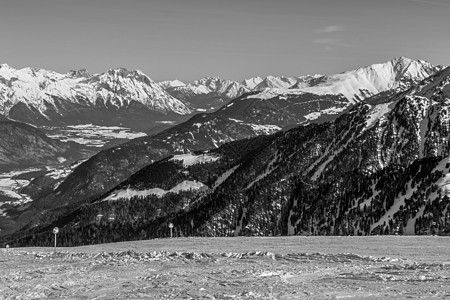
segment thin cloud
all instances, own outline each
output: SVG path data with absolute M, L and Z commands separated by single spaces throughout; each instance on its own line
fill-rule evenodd
M 445 6 L 450 7 L 450 3 L 446 3 L 442 2 L 427 0 L 411 0 L 409 1 L 419 3 L 433 5 Z
M 337 48 L 351 48 L 355 46 L 349 43 L 348 43 L 341 39 L 329 38 L 319 38 L 312 41 L 314 42 L 314 43 L 323 45 L 326 50 L 334 50 Z
M 332 25 L 328 26 L 322 29 L 318 30 L 318 32 L 323 33 L 332 33 L 340 31 L 344 30 L 343 29 L 341 26 L 335 25 Z

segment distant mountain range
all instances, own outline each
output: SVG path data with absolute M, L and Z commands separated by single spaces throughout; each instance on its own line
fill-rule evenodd
M 438 177 L 433 168 L 439 168 L 444 176 L 447 172 L 440 161 L 449 155 L 447 113 L 449 97 L 450 69 L 400 57 L 389 62 L 335 75 L 297 78 L 272 77 L 250 79 L 238 84 L 209 78 L 187 85 L 177 81 L 158 83 L 161 89 L 169 90 L 179 88 L 204 90 L 204 95 L 215 94 L 219 98 L 235 93 L 237 97 L 213 112 L 197 114 L 186 121 L 151 136 L 139 138 L 101 152 L 80 165 L 56 188 L 27 207 L 23 216 L 18 218 L 18 224 L 23 224 L 32 215 L 39 215 L 24 230 L 22 243 L 31 243 L 29 233 L 38 234 L 57 224 L 74 236 L 68 244 L 84 243 L 95 237 L 85 233 L 102 224 L 95 221 L 97 215 L 117 214 L 121 209 L 130 210 L 131 203 L 144 207 L 153 203 L 145 218 L 136 211 L 135 222 L 117 217 L 117 231 L 133 228 L 129 234 L 117 234 L 116 240 L 164 236 L 167 222 L 174 222 L 183 235 L 343 234 L 345 229 L 352 234 L 391 233 L 401 224 L 411 234 L 412 209 L 419 211 L 424 223 L 433 219 L 429 213 L 435 206 L 410 205 L 408 201 L 394 193 L 405 189 L 407 197 L 426 195 L 432 204 L 436 190 L 428 192 L 427 187 L 417 187 L 424 180 L 437 183 Z M 403 174 L 407 180 L 387 191 L 380 182 L 396 182 L 398 174 Z M 417 166 L 428 172 L 424 174 L 416 172 Z
M 78 71 L 72 71 L 66 74 L 62 74 L 41 69 L 28 68 L 16 70 L 4 64 L 0 66 L 0 113 L 11 119 L 38 125 L 60 125 L 92 123 L 99 125 L 122 125 L 130 127 L 145 129 L 154 126 L 155 121 L 176 119 L 193 112 L 192 105 L 182 100 L 176 99 L 169 95 L 156 83 L 143 73 L 139 71 L 129 71 L 122 68 L 109 70 L 103 74 L 91 75 L 84 70 Z
M 43 69 L 27 68 L 16 70 L 5 64 L 0 65 L 0 114 L 10 119 L 37 125 L 67 125 L 91 123 L 98 125 L 121 125 L 141 130 L 151 128 L 159 125 L 158 121 L 181 121 L 196 111 L 214 111 L 231 100 L 250 92 L 260 91 L 256 98 L 274 95 L 299 94 L 305 92 L 321 95 L 340 95 L 348 99 L 349 103 L 354 103 L 384 91 L 405 89 L 412 83 L 419 81 L 429 76 L 442 67 L 435 67 L 424 61 L 415 61 L 402 57 L 390 61 L 335 75 L 324 76 L 320 75 L 310 75 L 297 77 L 269 76 L 263 79 L 259 77 L 252 78 L 239 82 L 212 77 L 208 77 L 186 84 L 176 80 L 157 83 L 140 71 L 129 71 L 123 68 L 111 69 L 101 74 L 91 75 L 85 70 L 71 71 L 65 75 Z

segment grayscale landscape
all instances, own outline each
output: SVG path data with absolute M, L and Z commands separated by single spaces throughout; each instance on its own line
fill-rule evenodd
M 142 1 L 138 0 L 2 0 L 0 6 L 0 251 L 0 299 L 406 299 L 450 299 L 450 66 L 448 30 L 449 3 L 445 0 L 259 0 L 221 1 L 199 0 Z

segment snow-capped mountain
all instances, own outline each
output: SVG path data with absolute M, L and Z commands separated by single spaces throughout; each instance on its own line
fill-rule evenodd
M 217 93 L 219 95 L 231 99 L 235 98 L 241 95 L 249 90 L 237 82 L 229 80 L 224 80 L 220 78 L 216 77 L 206 77 L 195 81 L 188 84 L 188 86 L 193 87 L 205 87 L 211 92 Z
M 403 57 L 399 57 L 385 63 L 376 64 L 339 74 L 324 76 L 315 81 L 310 87 L 301 88 L 300 90 L 318 94 L 341 94 L 354 103 L 365 99 L 369 97 L 388 90 L 395 90 L 396 92 L 407 89 L 412 85 L 432 75 L 443 67 L 436 67 L 425 61 L 419 60 L 413 60 Z
M 444 67 L 439 66 L 435 67 L 427 62 L 420 60 L 413 60 L 403 57 L 399 57 L 385 63 L 373 65 L 355 70 L 333 75 L 324 76 L 320 75 L 309 75 L 297 78 L 295 84 L 289 85 L 293 80 L 289 81 L 285 78 L 281 82 L 284 82 L 286 87 L 282 88 L 271 88 L 267 87 L 254 94 L 247 94 L 246 98 L 263 99 L 290 97 L 295 97 L 295 95 L 301 95 L 306 92 L 317 95 L 339 95 L 348 100 L 346 105 L 331 106 L 310 112 L 305 118 L 309 120 L 314 120 L 321 117 L 324 114 L 339 114 L 354 104 L 364 100 L 371 102 L 382 101 L 392 96 L 413 86 L 422 80 L 434 74 Z M 274 78 L 271 82 L 280 82 L 281 79 Z M 265 82 L 261 82 L 260 87 Z M 267 77 L 272 79 L 275 77 Z M 255 89 L 259 89 L 257 85 Z
M 254 90 L 257 85 L 263 81 L 263 78 L 262 78 L 258 76 L 256 77 L 255 77 L 243 80 L 241 84 L 245 87 L 250 90 Z
M 187 102 L 174 98 L 167 93 L 155 82 L 140 71 L 129 71 L 123 68 L 111 69 L 104 73 L 91 76 L 86 70 L 72 71 L 66 74 L 61 74 L 43 69 L 27 68 L 16 70 L 4 64 L 0 66 L 0 113 L 12 119 L 29 122 L 34 124 L 63 123 L 83 123 L 90 119 L 91 123 L 117 123 L 123 121 L 119 115 L 123 114 L 136 115 L 138 120 L 142 120 L 151 115 L 160 119 L 172 115 L 183 115 L 190 114 L 193 110 Z
M 271 80 L 262 82 L 254 88 L 261 91 L 261 95 L 267 94 L 268 88 L 273 89 L 268 93 L 281 95 L 307 92 L 322 95 L 342 95 L 348 99 L 350 104 L 356 103 L 381 93 L 389 91 L 393 94 L 407 89 L 422 80 L 432 75 L 443 68 L 442 66 L 434 66 L 425 61 L 419 60 L 413 60 L 403 57 L 399 57 L 385 63 L 376 64 L 343 73 L 331 75 L 310 75 L 297 78 L 295 82 L 293 78 L 280 77 L 280 78 L 269 76 Z
M 407 89 L 416 83 L 441 70 L 442 66 L 434 66 L 427 62 L 420 60 L 413 60 L 403 57 L 399 57 L 387 62 L 376 64 L 354 70 L 332 75 L 322 75 L 318 74 L 293 77 L 277 76 L 255 77 L 244 80 L 240 83 L 215 77 L 208 77 L 183 85 L 175 82 L 171 85 L 167 83 L 161 83 L 168 93 L 177 98 L 191 102 L 203 109 L 216 109 L 230 100 L 252 91 L 260 91 L 255 97 L 266 97 L 270 95 L 278 96 L 299 94 L 306 92 L 321 95 L 341 95 L 347 98 L 349 105 L 374 97 L 386 97 Z
M 178 99 L 184 100 L 194 104 L 200 111 L 210 110 L 214 110 L 220 107 L 229 101 L 240 96 L 245 93 L 249 92 L 250 90 L 240 83 L 230 80 L 226 80 L 216 77 L 206 77 L 192 82 L 185 85 L 178 84 L 177 82 L 169 84 L 165 82 L 161 82 L 160 84 L 169 94 Z
M 289 88 L 297 82 L 297 78 L 292 77 L 276 76 L 267 76 L 267 77 L 254 87 L 253 90 L 263 90 L 267 88 L 287 89 Z
M 177 79 L 174 80 L 172 80 L 162 81 L 158 83 L 163 89 L 165 89 L 184 86 L 187 85 L 183 82 Z

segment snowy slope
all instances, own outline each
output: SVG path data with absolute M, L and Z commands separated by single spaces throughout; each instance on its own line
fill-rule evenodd
M 302 89 L 311 93 L 324 94 L 342 94 L 353 102 L 358 101 L 387 90 L 394 89 L 404 89 L 409 87 L 411 83 L 416 83 L 428 77 L 433 74 L 439 69 L 424 61 L 420 60 L 413 60 L 403 57 L 399 57 L 385 63 L 377 64 L 355 70 L 328 76 L 321 78 L 320 82 L 311 87 Z
M 164 89 L 172 88 L 177 87 L 185 86 L 186 84 L 183 82 L 179 80 L 175 79 L 176 80 L 170 80 L 159 82 L 158 84 Z
M 278 78 L 272 76 L 268 77 L 255 88 L 257 91 L 263 89 L 261 93 L 253 96 L 257 98 L 267 93 L 267 89 L 262 88 L 275 88 L 272 93 L 281 95 L 292 94 L 299 94 L 306 92 L 322 95 L 344 95 L 351 103 L 355 103 L 382 92 L 392 90 L 399 92 L 407 89 L 416 83 L 432 75 L 443 68 L 439 66 L 436 67 L 427 62 L 420 60 L 413 60 L 403 57 L 399 57 L 385 63 L 375 64 L 355 70 L 333 75 L 324 76 L 318 75 L 306 76 L 298 78 L 296 82 L 290 81 L 289 78 L 282 77 Z
M 254 87 L 254 90 L 262 90 L 268 88 L 274 88 L 285 89 L 289 88 L 297 82 L 297 79 L 292 77 L 279 76 L 275 76 L 269 75 L 271 76 L 268 76 L 258 84 Z
M 70 72 L 66 74 L 61 74 L 43 69 L 27 68 L 16 70 L 3 63 L 0 67 L 0 114 L 10 116 L 11 110 L 27 107 L 30 112 L 38 112 L 45 118 L 50 119 L 52 114 L 63 116 L 70 109 L 99 107 L 106 106 L 109 110 L 126 108 L 133 102 L 138 102 L 150 110 L 165 114 L 169 113 L 188 114 L 193 111 L 188 104 L 169 95 L 155 82 L 140 71 L 131 71 L 121 68 L 108 70 L 107 72 L 91 76 L 84 70 Z
M 258 76 L 256 77 L 255 77 L 243 80 L 241 84 L 245 87 L 250 90 L 254 90 L 256 86 L 262 82 L 264 80 L 260 77 Z
M 230 99 L 236 98 L 244 93 L 250 91 L 241 84 L 237 82 L 229 80 L 224 80 L 220 78 L 216 77 L 206 77 L 195 81 L 188 84 L 189 87 L 206 88 L 209 92 L 213 92 Z

